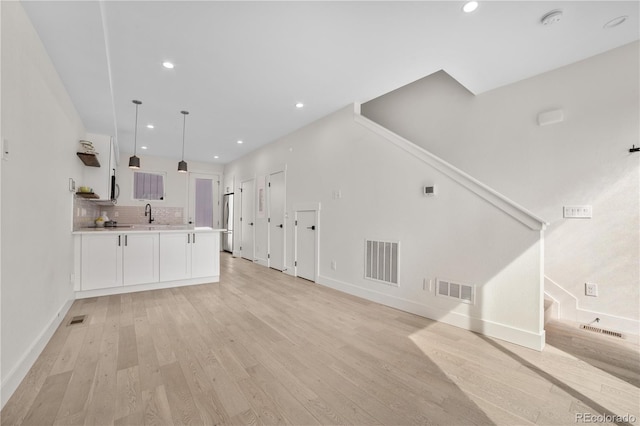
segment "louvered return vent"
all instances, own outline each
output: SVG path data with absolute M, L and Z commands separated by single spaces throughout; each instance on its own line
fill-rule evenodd
M 475 304 L 475 286 L 471 285 L 458 283 L 443 279 L 437 278 L 436 293 L 439 296 L 443 296 L 456 299 L 464 303 L 471 304 Z
M 580 324 L 580 328 L 584 330 L 602 334 L 614 337 L 620 338 L 624 338 L 623 334 L 617 331 L 610 330 L 597 327 L 585 324 Z
M 398 287 L 399 283 L 399 242 L 385 241 L 365 240 L 365 278 L 371 280 L 378 281 Z

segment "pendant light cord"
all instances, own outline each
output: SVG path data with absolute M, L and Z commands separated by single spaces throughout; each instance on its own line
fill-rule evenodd
M 134 156 L 138 155 L 137 154 L 137 133 L 138 113 L 138 108 L 141 103 L 142 105 L 142 102 L 138 100 L 134 100 L 132 101 L 136 106 L 135 122 L 134 135 Z
M 138 113 L 138 104 L 136 104 L 135 126 L 134 133 L 134 155 L 137 155 L 137 131 Z
M 182 156 L 182 161 L 184 161 L 184 157 L 185 141 L 186 123 L 186 115 L 184 111 L 183 112 L 183 137 Z

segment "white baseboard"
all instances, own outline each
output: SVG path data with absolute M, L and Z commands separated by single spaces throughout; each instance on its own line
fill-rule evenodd
M 56 315 L 27 350 L 16 365 L 2 380 L 0 395 L 1 407 L 3 408 L 30 370 L 63 320 L 73 303 L 75 299 L 70 299 L 62 306 Z
M 637 339 L 640 334 L 640 321 L 632 319 L 608 314 L 591 310 L 580 308 L 578 299 L 557 283 L 545 276 L 544 285 L 545 293 L 558 303 L 558 319 L 579 323 L 587 324 L 591 324 L 595 318 L 599 318 L 598 327 L 621 332 L 625 335 L 630 335 Z
M 502 324 L 436 308 L 417 303 L 413 301 L 392 296 L 344 282 L 319 275 L 317 282 L 322 285 L 350 294 L 407 312 L 429 318 L 488 336 L 500 339 L 539 351 L 543 350 L 545 343 L 545 334 L 544 330 L 539 334 Z
M 173 281 L 169 281 L 137 285 L 125 286 L 76 292 L 75 295 L 76 299 L 80 299 L 118 294 L 123 294 L 151 290 L 171 288 L 194 285 L 213 283 L 219 282 L 219 276 L 211 276 L 202 278 Z

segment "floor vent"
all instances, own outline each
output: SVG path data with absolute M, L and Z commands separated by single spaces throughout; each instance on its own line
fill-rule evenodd
M 602 334 L 619 338 L 623 338 L 623 334 L 619 332 L 600 328 L 589 325 L 588 325 L 583 324 L 579 327 L 584 330 Z
M 84 323 L 87 317 L 87 315 L 79 315 L 81 316 L 76 316 L 72 317 L 68 324 L 68 326 L 82 324 Z
M 471 285 L 456 283 L 451 281 L 438 278 L 436 281 L 436 292 L 438 296 L 443 296 L 456 299 L 464 303 L 471 304 L 475 304 L 475 287 Z
M 365 278 L 371 280 L 382 282 L 394 286 L 398 286 L 399 280 L 399 242 L 383 241 L 365 240 Z

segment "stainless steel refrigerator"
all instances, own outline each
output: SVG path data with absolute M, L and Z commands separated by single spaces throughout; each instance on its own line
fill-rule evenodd
M 232 253 L 233 251 L 233 228 L 234 222 L 233 205 L 233 198 L 234 194 L 230 193 L 223 196 L 223 220 L 222 227 L 227 230 L 222 232 L 222 247 L 224 251 Z

